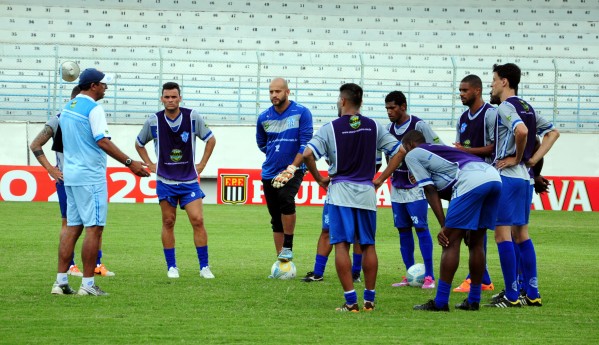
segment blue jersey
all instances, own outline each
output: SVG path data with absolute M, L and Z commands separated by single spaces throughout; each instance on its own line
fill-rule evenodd
M 256 140 L 259 149 L 266 154 L 266 159 L 262 166 L 262 179 L 272 179 L 288 167 L 294 160 L 298 153 L 302 154 L 306 146 L 307 142 L 311 139 L 313 132 L 312 114 L 307 108 L 291 100 L 290 104 L 282 114 L 277 113 L 273 105 L 260 114 L 257 121 Z M 306 169 L 302 163 L 301 169 Z
M 66 104 L 61 113 L 59 121 L 62 133 L 64 161 L 64 168 L 63 173 L 65 186 L 79 186 L 106 183 L 106 177 L 107 155 L 96 143 L 103 138 L 110 138 L 107 127 L 105 113 L 102 107 L 94 101 L 91 97 L 80 94 Z

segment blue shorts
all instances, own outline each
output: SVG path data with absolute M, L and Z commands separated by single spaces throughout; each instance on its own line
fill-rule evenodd
M 489 229 L 494 230 L 496 224 L 499 202 L 502 189 L 502 184 L 497 181 L 491 181 L 483 184 L 457 197 L 451 199 L 447 212 L 445 223 L 446 228 L 462 229 L 467 230 Z
M 392 207 L 394 222 L 394 226 L 397 228 L 428 228 L 427 218 L 428 212 L 428 203 L 426 199 L 405 203 L 392 202 Z
M 501 178 L 502 182 L 501 199 L 500 197 L 498 216 L 496 226 L 510 226 L 514 225 L 518 226 L 528 224 L 528 215 L 530 214 L 531 200 L 532 195 L 530 191 L 530 181 L 518 178 L 507 177 L 502 175 Z
M 329 224 L 329 204 L 325 201 L 324 206 L 323 204 L 322 221 L 322 231 L 328 232 L 329 230 L 330 225 Z
M 530 215 L 531 208 L 534 191 L 534 184 L 531 184 L 529 187 L 528 196 L 527 194 L 528 200 L 528 206 L 525 212 L 525 219 L 527 225 L 529 223 Z
M 334 244 L 344 242 L 353 243 L 356 238 L 361 245 L 371 245 L 375 244 L 376 226 L 376 211 L 347 207 L 333 205 L 329 205 L 328 209 L 330 225 L 329 224 L 330 244 Z
M 56 187 L 58 199 L 61 215 L 62 218 L 67 218 L 67 197 L 65 187 L 63 182 L 58 182 L 58 180 L 56 183 Z
M 201 190 L 198 182 L 191 183 L 171 184 L 167 184 L 161 181 L 157 181 L 156 191 L 159 201 L 166 200 L 173 207 L 177 207 L 178 203 L 182 210 L 189 203 L 198 199 L 203 199 L 205 196 L 204 192 Z
M 102 182 L 101 184 L 78 186 L 66 186 L 67 204 L 67 226 L 74 226 L 82 225 L 86 227 L 97 226 L 105 226 L 106 224 L 108 199 L 107 184 Z

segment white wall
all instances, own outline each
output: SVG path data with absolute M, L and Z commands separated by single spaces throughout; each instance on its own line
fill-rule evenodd
M 543 171 L 543 175 L 554 176 L 599 176 L 599 134 L 590 134 L 562 133 L 559 139 L 547 156 Z M 211 126 L 217 141 L 216 148 L 202 176 L 206 178 L 216 177 L 218 168 L 252 168 L 259 169 L 264 159 L 264 155 L 258 150 L 255 141 L 255 126 Z M 30 123 L 0 122 L 0 165 L 38 165 L 37 161 L 29 151 L 28 145 L 43 127 L 43 123 Z M 127 154 L 139 160 L 134 147 L 135 139 L 142 125 L 109 125 L 113 142 Z M 447 145 L 451 144 L 455 138 L 454 129 L 435 129 Z M 197 159 L 199 160 L 203 151 L 203 143 L 198 143 Z M 120 166 L 120 164 L 109 157 L 109 166 Z M 148 150 L 154 159 L 152 144 L 148 144 Z M 50 144 L 43 148 L 47 153 L 51 151 Z M 320 162 L 322 169 L 326 169 L 324 162 Z M 48 158 L 53 162 L 53 156 L 49 153 Z

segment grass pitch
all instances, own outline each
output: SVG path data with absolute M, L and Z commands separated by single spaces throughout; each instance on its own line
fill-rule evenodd
M 246 344 L 365 344 L 548 344 L 599 343 L 599 312 L 595 304 L 599 286 L 599 213 L 532 211 L 531 232 L 538 256 L 539 276 L 544 307 L 540 308 L 502 309 L 482 309 L 478 312 L 429 313 L 413 311 L 412 306 L 434 297 L 434 291 L 391 287 L 403 274 L 397 231 L 392 226 L 391 210 L 385 207 L 378 212 L 377 250 L 379 255 L 376 310 L 372 313 L 346 314 L 333 311 L 343 302 L 342 291 L 335 272 L 333 255 L 329 261 L 323 282 L 306 284 L 298 280 L 284 281 L 266 279 L 276 258 L 266 208 L 259 206 L 205 205 L 205 219 L 209 237 L 210 264 L 217 279 L 205 280 L 200 278 L 191 229 L 185 213 L 180 210 L 176 227 L 178 264 L 181 276 L 178 280 L 167 279 L 160 238 L 161 219 L 158 205 L 128 204 L 111 204 L 103 244 L 104 262 L 117 276 L 110 278 L 97 277 L 95 282 L 111 295 L 100 297 L 52 296 L 49 291 L 55 278 L 60 221 L 57 203 L 17 203 L 1 202 L 0 207 L 0 300 L 0 344 L 92 343 L 97 344 L 155 344 L 159 343 Z M 299 207 L 294 252 L 299 278 L 312 269 L 321 223 L 321 207 Z M 497 290 L 503 287 L 497 251 L 491 236 L 489 243 L 489 269 Z M 462 261 L 453 285 L 459 284 L 466 274 L 467 250 L 462 246 Z M 434 245 L 435 267 L 438 276 L 440 246 Z M 439 228 L 431 212 L 429 219 L 434 238 Z M 451 307 L 467 295 L 451 293 Z M 71 286 L 78 289 L 80 278 L 70 277 Z M 356 285 L 361 304 L 363 282 Z M 76 261 L 80 263 L 80 242 L 76 249 Z M 422 261 L 416 245 L 416 261 Z M 493 294 L 484 292 L 483 302 Z

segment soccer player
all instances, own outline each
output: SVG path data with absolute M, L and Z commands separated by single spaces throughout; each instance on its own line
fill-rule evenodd
M 286 80 L 282 78 L 276 78 L 271 81 L 269 88 L 270 100 L 273 105 L 259 115 L 256 128 L 256 140 L 258 148 L 267 156 L 262 166 L 261 176 L 264 194 L 271 219 L 274 243 L 278 259 L 282 261 L 289 261 L 293 259 L 293 240 L 296 221 L 295 198 L 301 184 L 305 171 L 302 154 L 313 133 L 312 114 L 307 108 L 289 99 L 290 91 Z
M 559 136 L 552 123 L 537 114 L 531 105 L 517 96 L 518 87 L 521 77 L 521 69 L 513 63 L 493 66 L 492 94 L 502 102 L 499 106 L 495 133 L 496 145 L 494 165 L 500 172 L 502 183 L 502 191 L 495 235 L 505 286 L 505 293 L 496 295 L 487 306 L 494 307 L 519 307 L 523 305 L 542 306 L 538 285 L 536 255 L 532 241 L 529 236 L 528 226 L 533 187 L 530 182 L 532 177 L 526 168 L 535 166 L 550 149 Z M 520 298 L 517 280 L 517 263 L 515 247 L 519 250 L 526 295 Z M 533 154 L 537 135 L 544 138 L 538 150 Z
M 66 209 L 67 205 L 65 188 L 62 174 L 64 157 L 63 158 L 62 137 L 59 125 L 59 120 L 60 114 L 49 119 L 43 128 L 30 145 L 30 149 L 38 161 L 56 182 L 56 187 L 62 221 L 60 235 L 61 238 L 67 230 L 67 213 Z M 114 272 L 108 270 L 101 261 L 102 255 L 101 247 L 102 241 L 101 238 L 94 272 L 96 275 L 109 276 L 115 276 Z M 56 166 L 52 166 L 46 157 L 42 147 L 48 142 L 51 137 L 53 140 L 52 150 L 55 151 L 56 159 Z M 73 252 L 67 273 L 69 275 L 81 277 L 84 275 L 75 263 Z M 81 92 L 79 86 L 75 86 L 72 91 L 71 96 L 71 100 Z
M 422 289 L 435 289 L 435 279 L 433 267 L 433 242 L 428 226 L 428 206 L 422 189 L 410 181 L 407 167 L 403 162 L 391 177 L 391 196 L 394 225 L 399 232 L 400 248 L 402 259 L 407 271 L 415 263 L 414 254 L 414 240 L 412 229 L 414 227 L 419 240 L 419 244 L 425 267 L 425 276 Z M 415 129 L 424 133 L 427 143 L 436 144 L 443 144 L 439 137 L 425 121 L 407 113 L 407 101 L 405 95 L 400 91 L 393 91 L 385 97 L 385 106 L 390 122 L 386 127 L 388 131 L 400 141 L 405 133 Z M 393 287 L 409 286 L 407 279 L 404 275 L 400 282 L 392 284 Z
M 485 255 L 483 249 L 483 240 L 486 229 L 493 229 L 496 221 L 501 182 L 498 172 L 491 166 L 478 157 L 449 146 L 427 144 L 422 133 L 414 130 L 406 133 L 402 141 L 402 145 L 408 153 L 405 158 L 405 162 L 420 187 L 423 187 L 427 200 L 441 227 L 437 238 L 442 248 L 439 283 L 435 299 L 421 305 L 414 306 L 414 310 L 437 311 L 449 311 L 448 304 L 452 281 L 459 264 L 461 242 L 466 232 L 470 231 L 469 255 L 470 254 L 469 266 L 472 284 L 468 297 L 455 308 L 466 310 L 478 310 L 480 305 L 482 279 L 485 263 Z M 452 196 L 445 216 L 439 194 L 451 191 Z
M 322 216 L 322 230 L 317 245 L 317 251 L 313 271 L 308 272 L 302 280 L 304 282 L 322 281 L 328 258 L 332 250 L 332 246 L 329 239 L 329 226 L 328 203 L 325 199 Z M 362 251 L 359 245 L 353 244 L 352 277 L 354 282 L 361 282 L 360 273 L 362 269 Z M 379 151 L 377 151 L 376 171 L 380 170 L 382 158 Z
M 376 196 L 374 179 L 375 173 L 376 151 L 379 150 L 392 157 L 388 166 L 378 179 L 376 186 L 380 186 L 398 165 L 404 155 L 398 154 L 400 144 L 393 136 L 375 121 L 360 114 L 363 92 L 361 87 L 352 83 L 341 85 L 337 104 L 339 118 L 322 126 L 311 140 L 303 154 L 306 165 L 320 186 L 328 190 L 327 194 L 329 209 L 330 243 L 335 246 L 335 260 L 337 273 L 344 291 L 345 301 L 338 311 L 360 312 L 352 278 L 349 246 L 357 238 L 363 252 L 362 260 L 365 282 L 363 310 L 368 311 L 375 310 L 375 290 L 378 262 L 375 246 L 376 224 Z M 330 161 L 328 177 L 321 176 L 316 166 L 316 160 L 326 155 Z
M 200 277 L 207 279 L 216 278 L 209 267 L 208 239 L 203 216 L 203 199 L 205 195 L 201 189 L 198 181 L 198 177 L 206 166 L 216 144 L 216 140 L 211 130 L 205 123 L 198 111 L 192 109 L 180 107 L 180 103 L 182 99 L 180 87 L 176 82 L 163 83 L 161 101 L 164 106 L 163 110 L 149 116 L 136 139 L 136 150 L 142 159 L 157 176 L 156 192 L 158 197 L 162 215 L 162 242 L 167 268 L 167 278 L 179 278 L 179 272 L 176 261 L 174 228 L 176 219 L 177 204 L 186 211 L 193 230 L 193 235 L 200 268 Z M 195 164 L 196 136 L 205 142 L 204 153 L 199 163 Z M 145 147 L 146 144 L 153 140 L 157 159 L 156 163 L 152 162 Z
M 494 145 L 494 130 L 496 119 L 496 109 L 488 103 L 484 102 L 482 96 L 482 80 L 476 75 L 468 75 L 462 79 L 459 88 L 462 104 L 468 107 L 458 120 L 456 128 L 456 142 L 453 143 L 456 148 L 483 158 L 488 163 L 492 163 L 493 159 Z M 482 282 L 482 291 L 494 290 L 494 286 L 492 282 L 486 264 Z M 469 274 L 464 281 L 452 291 L 469 293 L 471 280 Z M 487 240 L 487 236 L 485 232 L 483 244 L 486 259 Z
M 88 68 L 81 73 L 78 84 L 81 90 L 80 94 L 67 103 L 61 113 L 59 122 L 62 134 L 64 160 L 63 175 L 67 199 L 67 231 L 60 239 L 58 272 L 56 281 L 53 286 L 52 293 L 59 294 L 75 294 L 68 284 L 67 271 L 75 244 L 85 227 L 86 233 L 82 248 L 83 276 L 81 286 L 77 293 L 81 295 L 91 295 L 98 296 L 108 294 L 95 284 L 94 277 L 95 263 L 98 255 L 99 245 L 103 229 L 106 223 L 108 196 L 106 178 L 107 154 L 127 167 L 138 176 L 147 177 L 149 173 L 141 162 L 132 160 L 111 142 L 104 109 L 97 101 L 103 98 L 110 82 L 113 78 L 94 68 Z

